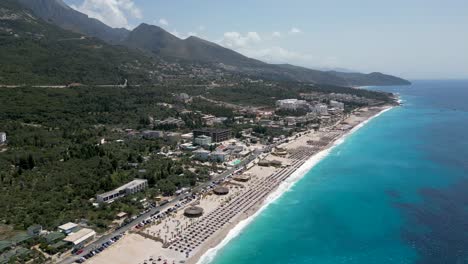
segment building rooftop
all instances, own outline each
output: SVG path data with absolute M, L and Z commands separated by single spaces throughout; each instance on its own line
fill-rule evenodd
M 148 181 L 145 179 L 134 179 L 134 180 L 116 189 L 118 190 L 122 190 L 124 189 L 133 187 L 146 182 Z
M 203 128 L 201 129 L 194 129 L 195 132 L 212 132 L 210 133 L 223 132 L 230 131 L 230 129 L 214 128 Z
M 193 137 L 193 133 L 186 133 L 188 134 L 183 134 L 181 137 L 185 139 L 191 139 Z
M 49 243 L 55 241 L 59 240 L 64 238 L 66 236 L 63 233 L 59 232 L 52 232 L 48 234 L 45 237 L 45 238 Z
M 72 243 L 76 245 L 81 243 L 82 242 L 95 235 L 96 233 L 95 231 L 91 229 L 84 228 L 72 234 L 71 234 L 65 238 L 64 237 L 64 241 Z
M 278 102 L 290 103 L 303 102 L 303 100 L 293 99 L 284 99 L 282 100 L 278 100 Z
M 221 151 L 216 151 L 211 154 L 213 155 L 220 155 L 225 156 L 223 155 L 228 155 L 228 153 Z
M 199 150 L 194 151 L 191 153 L 198 154 L 196 153 L 203 154 L 209 153 L 211 152 L 203 149 L 199 149 Z
M 125 190 L 128 188 L 132 188 L 148 181 L 145 179 L 134 179 L 134 180 L 113 190 L 111 191 L 100 194 L 99 195 L 103 196 L 107 196 L 110 194 L 111 194 Z
M 127 213 L 123 212 L 121 212 L 117 214 L 118 219 L 119 218 L 122 218 L 127 216 Z
M 65 231 L 68 230 L 78 227 L 78 225 L 74 223 L 70 222 L 65 224 L 64 224 L 58 227 L 60 229 Z

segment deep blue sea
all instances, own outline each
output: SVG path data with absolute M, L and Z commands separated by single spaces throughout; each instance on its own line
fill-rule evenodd
M 468 81 L 415 81 L 412 86 L 375 88 L 400 94 L 404 105 L 384 113 L 350 136 L 281 197 L 265 209 L 258 217 L 224 248 L 219 251 L 212 263 L 217 264 L 287 263 L 354 264 L 401 264 L 405 263 L 430 264 L 468 264 Z

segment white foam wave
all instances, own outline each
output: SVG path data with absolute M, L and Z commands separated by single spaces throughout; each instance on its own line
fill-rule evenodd
M 333 149 L 344 142 L 346 138 L 364 126 L 370 121 L 393 108 L 392 106 L 384 110 L 358 125 L 335 141 L 330 147 L 321 151 L 314 155 L 293 173 L 273 192 L 265 199 L 260 209 L 251 216 L 239 222 L 234 228 L 230 230 L 225 238 L 215 247 L 208 250 L 200 259 L 196 264 L 207 264 L 213 261 L 219 251 L 242 232 L 257 216 L 271 204 L 278 200 L 282 195 L 288 191 L 316 165 L 328 155 L 331 151 Z

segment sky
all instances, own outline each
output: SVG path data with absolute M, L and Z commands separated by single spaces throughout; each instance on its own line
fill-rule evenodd
M 142 23 L 157 25 L 179 37 L 197 36 L 235 50 L 247 56 L 272 63 L 287 63 L 319 69 L 344 69 L 367 73 L 377 71 L 410 79 L 468 79 L 468 0 L 291 0 L 121 0 L 63 0 L 74 8 L 113 27 L 123 27 L 131 29 Z

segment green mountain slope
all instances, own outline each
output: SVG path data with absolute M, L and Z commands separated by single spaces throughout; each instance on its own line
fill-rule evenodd
M 280 67 L 287 70 L 295 72 L 298 77 L 301 81 L 306 81 L 309 76 L 315 76 L 312 78 L 329 78 L 327 79 L 322 79 L 317 83 L 322 83 L 329 84 L 330 81 L 338 79 L 343 83 L 337 85 L 352 86 L 374 86 L 397 85 L 408 85 L 412 83 L 404 79 L 390 75 L 385 74 L 376 72 L 368 74 L 353 72 L 324 71 L 312 70 L 307 68 L 286 64 L 281 64 Z
M 180 39 L 159 27 L 146 24 L 141 24 L 130 33 L 123 43 L 129 47 L 142 50 L 151 54 L 160 56 L 164 58 L 175 58 L 191 62 L 196 61 L 201 61 L 207 63 L 213 63 L 213 66 L 255 77 L 260 77 L 269 79 L 294 81 L 345 86 L 370 85 L 400 85 L 409 84 L 408 81 L 393 76 L 376 73 L 369 74 L 355 73 L 344 73 L 329 71 L 319 71 L 287 64 L 279 65 L 270 64 L 249 58 L 232 50 L 223 47 L 219 45 L 196 37 L 190 37 L 186 39 Z
M 94 37 L 101 39 L 107 42 L 116 44 L 124 40 L 129 33 L 128 29 L 120 28 L 112 28 L 98 20 L 90 17 L 71 8 L 61 0 L 17 0 L 23 5 L 27 7 L 34 12 L 35 15 L 64 29 Z
M 229 65 L 247 67 L 254 65 L 261 66 L 266 65 L 263 62 L 246 57 L 236 52 L 211 42 L 195 37 L 190 37 L 186 39 L 181 39 L 171 34 L 160 27 L 143 23 L 133 30 L 128 36 L 123 43 L 124 45 L 151 53 L 157 55 L 169 58 L 174 58 L 189 61 L 198 61 L 216 63 L 223 63 Z
M 150 59 L 124 47 L 112 46 L 102 41 L 61 29 L 38 18 L 12 0 L 1 0 L 0 8 L 0 84 L 8 85 L 27 84 L 33 84 L 37 85 L 44 84 L 64 84 L 75 82 L 90 84 L 113 84 L 122 83 L 124 79 L 134 82 L 140 82 L 148 79 L 145 68 L 152 64 Z
M 196 63 L 200 62 L 211 63 L 213 67 L 258 78 L 277 80 L 282 80 L 350 86 L 365 85 L 391 85 L 410 84 L 405 80 L 388 75 L 378 74 L 364 74 L 358 73 L 348 74 L 337 72 L 320 71 L 291 65 L 278 65 L 268 64 L 248 57 L 214 43 L 195 37 L 190 37 L 186 39 L 180 39 L 159 27 L 146 24 L 142 24 L 130 32 L 124 29 L 114 29 L 77 11 L 70 8 L 61 0 L 17 0 L 32 10 L 35 14 L 47 21 L 66 29 L 96 37 L 113 44 L 118 43 L 143 51 L 152 56 L 156 55 L 168 60 L 182 60 L 188 63 Z
M 374 86 L 397 85 L 407 85 L 412 84 L 408 81 L 394 76 L 388 75 L 383 74 L 378 72 L 374 72 L 369 74 L 364 74 L 348 72 L 344 72 L 330 71 L 329 73 L 336 76 L 344 79 L 351 86 Z
M 149 57 L 157 56 L 167 60 L 176 60 L 186 64 L 203 62 L 211 64 L 212 68 L 219 69 L 253 77 L 275 80 L 282 80 L 346 86 L 373 85 L 397 85 L 410 84 L 405 80 L 392 76 L 379 73 L 364 74 L 360 73 L 346 73 L 334 71 L 323 71 L 288 65 L 273 65 L 249 58 L 243 55 L 214 43 L 195 37 L 190 37 L 186 39 L 180 39 L 159 27 L 146 24 L 142 24 L 132 31 L 124 29 L 114 29 L 97 20 L 68 7 L 62 0 L 15 0 L 29 9 L 37 16 L 48 22 L 64 29 L 100 39 L 110 44 L 119 44 L 142 51 Z M 106 52 L 112 52 L 111 46 L 106 46 Z M 98 77 L 99 71 L 96 71 L 93 79 Z M 83 48 L 74 46 L 69 49 Z M 113 47 L 114 51 L 121 48 Z M 139 56 L 138 61 L 143 59 Z M 129 55 L 126 59 L 131 59 Z M 79 57 L 87 57 L 83 55 Z

